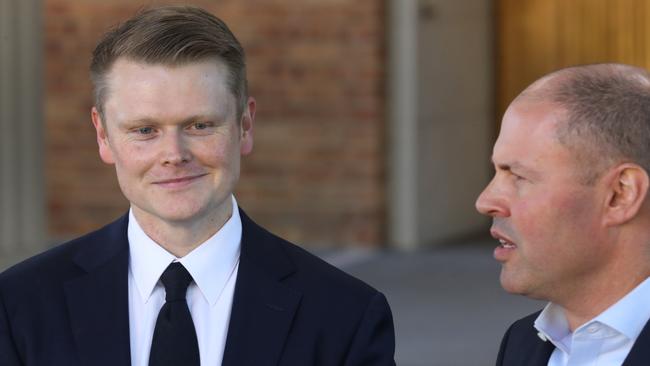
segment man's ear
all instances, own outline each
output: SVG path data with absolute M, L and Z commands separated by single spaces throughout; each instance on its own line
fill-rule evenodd
M 255 98 L 249 97 L 247 101 L 247 105 L 245 109 L 242 114 L 240 122 L 240 152 L 242 156 L 248 155 L 252 152 L 253 146 L 253 137 L 254 123 L 256 108 L 256 103 Z
M 612 226 L 620 225 L 634 218 L 639 212 L 646 198 L 650 182 L 647 172 L 643 168 L 636 164 L 628 163 L 623 163 L 610 170 L 606 177 L 607 188 L 608 192 L 604 218 L 606 226 Z
M 103 161 L 108 164 L 114 164 L 115 162 L 111 148 L 109 142 L 107 133 L 104 122 L 102 121 L 101 116 L 96 107 L 93 106 L 91 112 L 91 119 L 96 131 L 96 137 L 99 149 L 99 153 L 102 160 Z

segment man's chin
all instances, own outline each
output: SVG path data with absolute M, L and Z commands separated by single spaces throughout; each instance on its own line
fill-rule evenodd
M 502 288 L 507 292 L 514 295 L 524 295 L 527 293 L 525 284 L 514 273 L 510 273 L 506 270 L 502 269 L 500 276 L 500 283 Z
M 545 293 L 539 285 L 539 283 L 534 283 L 529 280 L 527 280 L 520 275 L 516 275 L 512 273 L 505 274 L 502 269 L 500 280 L 501 287 L 509 294 L 523 296 L 535 300 L 542 300 L 546 301 L 547 297 Z

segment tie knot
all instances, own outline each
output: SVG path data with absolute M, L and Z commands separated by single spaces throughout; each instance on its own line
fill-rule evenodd
M 189 285 L 193 280 L 191 275 L 182 264 L 178 262 L 174 262 L 168 266 L 161 276 L 160 280 L 164 285 L 166 293 L 166 301 L 178 301 L 180 300 L 185 301 L 186 291 Z

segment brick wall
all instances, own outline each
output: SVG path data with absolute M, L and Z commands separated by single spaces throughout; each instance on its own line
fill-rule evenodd
M 226 0 L 189 2 L 208 9 L 226 21 L 244 46 L 248 56 L 250 93 L 258 100 L 254 153 L 243 160 L 242 174 L 237 193 L 241 205 L 258 222 L 283 237 L 309 246 L 380 245 L 384 239 L 385 194 L 384 173 L 384 71 L 384 8 L 381 0 Z M 55 238 L 67 238 L 97 228 L 123 213 L 128 206 L 118 188 L 112 167 L 104 165 L 99 159 L 89 112 L 92 101 L 87 69 L 91 52 L 98 38 L 109 26 L 132 15 L 144 3 L 122 0 L 44 0 L 45 22 L 45 71 L 46 167 L 49 225 L 49 234 Z

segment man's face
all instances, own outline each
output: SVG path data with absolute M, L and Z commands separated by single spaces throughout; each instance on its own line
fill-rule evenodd
M 108 75 L 108 95 L 105 103 L 103 124 L 95 108 L 92 113 L 102 160 L 115 166 L 120 187 L 139 219 L 185 225 L 207 220 L 222 219 L 230 214 L 231 205 L 230 196 L 239 177 L 241 155 L 247 155 L 252 149 L 252 132 L 255 104 L 251 98 L 240 122 L 237 118 L 236 100 L 227 87 L 227 69 L 222 63 L 212 60 L 173 67 L 146 64 L 118 58 Z
M 594 278 L 608 257 L 601 217 L 604 191 L 600 185 L 586 186 L 579 179 L 577 160 L 570 151 L 557 141 L 555 131 L 558 123 L 563 123 L 563 110 L 545 101 L 521 100 L 511 104 L 504 117 L 500 134 L 494 147 L 492 158 L 496 172 L 491 182 L 477 199 L 476 206 L 481 213 L 493 217 L 491 234 L 501 242 L 494 252 L 494 256 L 502 265 L 500 280 L 503 287 L 509 292 L 547 300 L 561 297 Z

